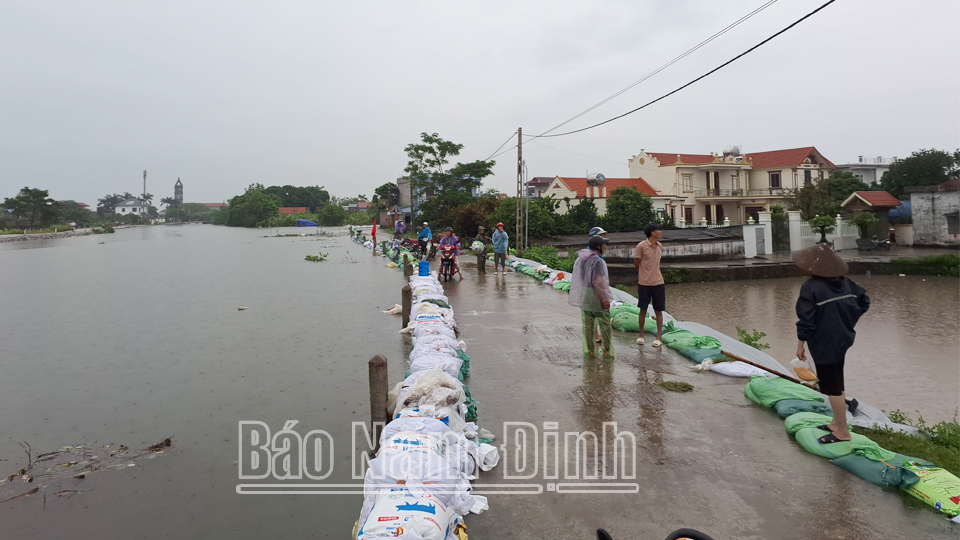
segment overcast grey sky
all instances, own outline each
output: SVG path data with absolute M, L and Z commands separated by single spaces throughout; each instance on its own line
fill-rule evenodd
M 49 189 L 52 197 L 92 203 L 108 192 L 140 192 L 142 171 L 148 169 L 148 192 L 170 197 L 177 177 L 183 180 L 187 202 L 222 202 L 252 183 L 326 186 L 334 196 L 356 196 L 397 177 L 407 163 L 403 148 L 425 130 L 465 145 L 460 161 L 486 158 L 519 126 L 536 135 L 614 93 L 760 5 L 765 0 L 498 1 L 494 2 L 404 1 L 297 2 L 203 1 L 5 1 L 0 6 L 0 197 L 13 195 L 24 185 Z M 746 152 L 814 145 L 836 164 L 865 156 L 905 156 L 919 148 L 955 149 L 960 143 L 960 47 L 956 44 L 960 5 L 956 0 L 839 0 L 809 20 L 715 75 L 643 111 L 586 133 L 529 143 L 523 148 L 530 176 L 583 175 L 587 169 L 613 177 L 627 175 L 626 159 L 640 150 L 707 153 L 740 143 Z M 820 5 L 823 0 L 780 0 L 754 18 L 665 71 L 569 125 L 573 129 L 625 112 L 690 80 L 758 42 Z M 485 186 L 514 192 L 515 153 L 503 154 Z

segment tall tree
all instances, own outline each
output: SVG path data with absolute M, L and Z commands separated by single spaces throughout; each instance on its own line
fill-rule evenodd
M 623 186 L 615 189 L 611 192 L 606 204 L 606 214 L 604 218 L 604 228 L 610 231 L 634 231 L 641 230 L 649 223 L 657 221 L 651 197 L 637 191 L 633 186 Z
M 255 186 L 263 187 L 258 184 L 254 184 L 243 195 L 239 195 L 229 200 L 229 216 L 226 223 L 231 226 L 253 227 L 263 221 L 279 215 L 280 199 L 275 195 L 266 194 L 261 189 L 251 189 Z
M 459 154 L 464 145 L 442 139 L 437 133 L 431 134 L 421 133 L 421 143 L 407 145 L 404 149 L 409 159 L 405 172 L 408 174 L 415 189 L 426 193 L 430 200 L 417 209 L 421 216 L 416 220 L 434 221 L 448 219 L 452 209 L 473 200 L 472 191 L 481 185 L 482 179 L 492 174 L 493 161 L 477 161 L 470 163 L 457 163 L 454 167 L 448 168 L 450 158 Z
M 139 199 L 143 202 L 149 206 L 152 202 L 154 195 L 149 193 L 144 193 Z
M 904 187 L 911 186 L 935 185 L 947 181 L 949 172 L 960 165 L 960 149 L 953 153 L 932 149 L 924 149 L 912 153 L 911 156 L 893 163 L 881 179 L 881 187 L 899 200 L 904 194 Z
M 374 193 L 376 198 L 388 207 L 398 204 L 400 192 L 397 183 L 393 182 L 387 182 L 375 189 Z
M 176 207 L 176 203 L 177 203 L 176 199 L 173 197 L 163 197 L 160 201 L 160 205 L 165 205 L 169 208 Z
M 869 191 L 872 189 L 852 173 L 847 171 L 840 171 L 818 182 L 827 196 L 832 200 L 842 202 L 848 198 L 854 191 Z
M 14 216 L 27 219 L 31 230 L 35 224 L 45 224 L 53 222 L 59 216 L 59 207 L 53 199 L 49 197 L 48 190 L 35 189 L 24 186 L 16 197 L 10 198 L 5 198 L 2 206 L 12 212 Z
M 106 195 L 98 200 L 98 207 L 102 208 L 106 210 L 113 210 L 117 204 L 122 202 L 128 198 L 123 195 L 114 193 Z

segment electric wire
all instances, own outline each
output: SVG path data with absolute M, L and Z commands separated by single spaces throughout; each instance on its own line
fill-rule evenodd
M 751 18 L 779 0 L 770 0 L 765 3 L 713 35 L 646 75 L 622 89 L 567 120 L 540 134 L 541 137 L 590 112 L 631 89 L 659 73 L 689 55 L 693 53 L 729 31 Z
M 505 145 L 513 138 L 513 136 L 517 134 L 517 130 L 515 130 L 495 151 L 491 153 L 491 156 L 482 161 L 488 161 L 492 159 L 495 155 L 499 155 L 501 154 L 497 154 L 503 147 Z
M 803 21 L 817 13 L 836 1 L 837 0 L 830 0 L 786 27 L 740 54 L 702 75 L 679 87 L 655 99 L 627 112 L 595 124 L 579 129 L 557 134 L 541 135 L 533 136 L 531 139 L 542 138 L 558 137 L 577 133 L 592 129 L 619 119 L 634 113 L 660 101 L 688 87 L 727 66 L 750 53 L 796 26 Z

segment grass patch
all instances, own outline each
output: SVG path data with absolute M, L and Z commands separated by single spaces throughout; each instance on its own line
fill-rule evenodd
M 938 466 L 949 471 L 955 475 L 960 476 L 960 450 L 938 444 L 934 441 L 885 429 L 854 427 L 853 431 L 868 437 L 885 449 L 901 454 L 926 460 L 932 462 Z
M 689 392 L 693 390 L 694 386 L 689 383 L 681 381 L 664 381 L 662 382 L 654 383 L 666 390 L 674 392 Z
M 681 267 L 677 268 L 667 268 L 660 270 L 665 283 L 670 284 L 688 283 L 691 281 L 689 269 L 685 267 Z
M 577 256 L 570 251 L 567 257 L 562 258 L 557 255 L 557 248 L 552 246 L 536 246 L 528 248 L 524 252 L 523 257 L 543 264 L 553 269 L 565 272 L 572 272 Z
M 618 284 L 613 286 L 613 287 L 630 295 L 636 298 L 636 294 L 635 296 L 632 291 L 628 286 L 622 284 Z
M 928 256 L 913 258 L 902 258 L 894 259 L 889 263 L 893 270 L 893 273 L 909 275 L 932 275 L 952 277 L 960 277 L 960 256 L 952 254 L 945 254 L 941 255 Z

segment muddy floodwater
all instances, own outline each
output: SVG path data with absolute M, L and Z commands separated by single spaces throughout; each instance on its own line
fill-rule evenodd
M 918 410 L 927 421 L 953 420 L 960 405 L 960 280 L 946 277 L 864 275 L 850 277 L 866 289 L 871 299 L 871 308 L 858 324 L 855 344 L 846 355 L 845 374 L 847 394 L 889 412 L 898 409 L 916 418 Z M 731 336 L 737 337 L 737 327 L 750 331 L 755 329 L 768 334 L 762 341 L 772 346 L 767 352 L 785 365 L 796 356 L 795 302 L 805 277 L 761 280 L 674 285 L 668 288 L 668 311 L 677 318 L 703 323 Z
M 391 383 L 402 380 L 410 340 L 398 334 L 400 317 L 380 313 L 400 301 L 401 274 L 344 237 L 263 238 L 278 231 L 186 225 L 129 228 L 111 235 L 0 244 L 0 531 L 0 539 L 347 538 L 361 506 L 361 495 L 238 495 L 238 422 L 263 421 L 276 433 L 289 420 L 298 420 L 296 431 L 325 430 L 334 439 L 333 472 L 324 483 L 353 485 L 351 423 L 369 420 L 367 361 L 376 353 L 388 357 Z M 671 351 L 636 347 L 633 335 L 615 335 L 616 361 L 585 366 L 579 348 L 579 315 L 562 294 L 519 274 L 477 276 L 470 257 L 463 257 L 466 279 L 445 287 L 473 359 L 469 382 L 482 424 L 501 437 L 503 422 L 559 423 L 559 430 L 599 430 L 611 420 L 636 434 L 639 492 L 629 494 L 571 495 L 552 492 L 542 477 L 525 482 L 543 485 L 540 495 L 493 495 L 487 513 L 467 518 L 471 539 L 589 539 L 597 527 L 607 527 L 618 538 L 661 538 L 681 525 L 703 529 L 716 538 L 954 538 L 952 525 L 929 509 L 871 485 L 799 449 L 776 416 L 745 401 L 742 380 L 690 371 L 690 362 Z M 858 276 L 874 300 L 848 361 L 850 393 L 883 409 L 921 410 L 928 419 L 947 418 L 958 406 L 957 280 Z M 667 306 L 676 317 L 698 321 L 735 336 L 735 326 L 764 330 L 778 360 L 790 360 L 794 347 L 792 305 L 801 279 L 671 286 Z M 108 448 L 144 449 L 169 437 L 173 444 L 123 467 L 103 468 L 79 478 L 60 478 L 58 486 L 8 501 L 40 484 L 6 479 L 28 463 L 21 442 L 32 446 L 32 457 L 73 445 L 69 452 L 103 462 L 117 462 Z M 689 381 L 696 389 L 689 394 L 668 393 L 654 383 L 665 380 Z M 305 254 L 328 253 L 324 263 L 305 262 Z M 480 480 L 496 482 L 503 473 L 496 468 Z

